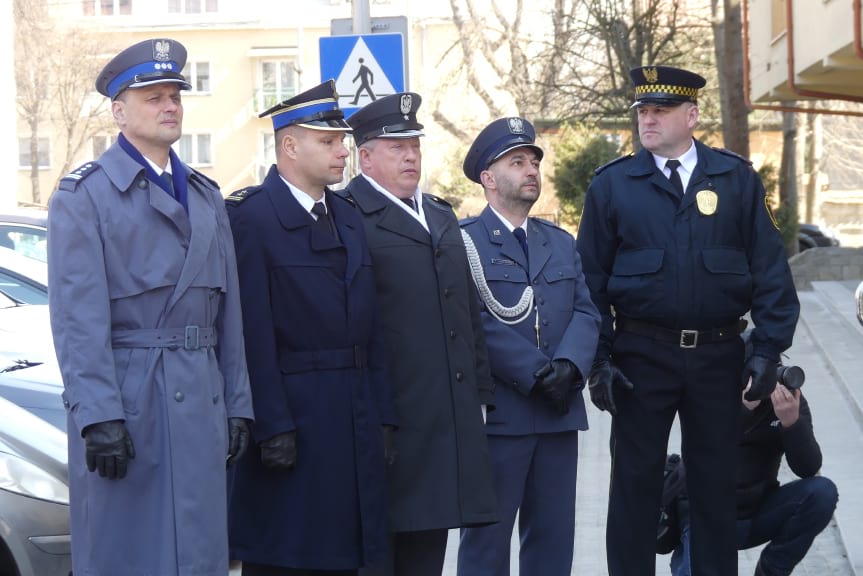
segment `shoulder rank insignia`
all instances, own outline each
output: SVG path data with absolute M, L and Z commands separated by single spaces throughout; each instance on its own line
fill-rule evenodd
M 237 205 L 260 190 L 262 188 L 253 186 L 238 190 L 234 192 L 225 198 L 225 202 L 231 205 Z
M 95 172 L 100 166 L 97 161 L 90 161 L 69 173 L 62 178 L 59 184 L 59 188 L 65 190 L 74 191 L 79 182 L 83 180 L 91 174 Z
M 722 148 L 716 147 L 712 147 L 713 150 L 722 154 L 739 160 L 747 164 L 752 165 L 752 161 L 730 150 Z
M 634 155 L 633 153 L 629 153 L 629 154 L 621 156 L 595 169 L 594 174 L 598 174 L 597 175 L 609 167 L 614 165 L 618 163 L 633 157 Z
M 444 199 L 429 193 L 424 193 L 423 196 L 428 198 L 432 201 L 452 209 L 452 207 L 450 203 Z

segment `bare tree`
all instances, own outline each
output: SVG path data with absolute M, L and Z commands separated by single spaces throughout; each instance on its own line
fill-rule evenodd
M 48 14 L 45 3 L 26 0 L 14 0 L 15 34 L 15 71 L 18 112 L 30 129 L 30 146 L 32 201 L 36 204 L 43 203 L 39 180 L 39 140 L 55 133 L 42 134 L 42 126 L 51 124 L 60 138 L 53 147 L 57 157 L 62 158 L 58 178 L 68 172 L 75 158 L 90 139 L 110 125 L 105 98 L 94 98 L 92 79 L 96 77 L 104 62 L 97 55 L 106 52 L 104 38 L 90 31 L 71 27 L 60 27 L 55 19 Z
M 750 156 L 748 116 L 743 89 L 743 68 L 741 11 L 740 0 L 722 0 L 720 11 L 720 0 L 711 0 L 711 11 L 713 19 L 714 44 L 721 106 L 723 141 L 725 147 L 745 157 Z

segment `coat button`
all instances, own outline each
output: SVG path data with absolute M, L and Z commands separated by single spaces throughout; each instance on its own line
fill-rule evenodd
M 549 348 L 549 346 L 548 342 L 544 342 L 543 345 L 544 348 L 547 349 Z
M 460 372 L 456 372 L 455 377 L 458 382 L 461 382 L 463 379 L 463 373 L 459 371 Z
M 549 321 L 546 319 L 545 318 L 542 322 L 542 323 L 544 326 L 548 326 L 549 325 Z
M 138 181 L 137 186 L 142 189 L 148 188 L 147 187 L 147 183 L 145 179 L 142 179 Z
M 436 249 L 434 253 L 435 257 L 439 258 L 442 256 L 442 252 L 440 249 Z
M 176 392 L 174 397 L 176 402 L 183 402 L 185 397 L 183 393 L 178 391 L 179 392 Z
M 213 396 L 212 399 L 213 404 L 217 404 L 219 400 L 220 396 L 217 394 Z
M 443 294 L 444 292 L 444 296 L 447 298 L 451 295 L 451 291 L 449 288 L 445 288 Z
M 449 332 L 450 337 L 453 339 L 457 338 L 456 337 L 456 331 L 451 329 Z
M 504 277 L 508 279 L 509 278 L 509 274 L 507 272 L 506 274 L 505 272 Z

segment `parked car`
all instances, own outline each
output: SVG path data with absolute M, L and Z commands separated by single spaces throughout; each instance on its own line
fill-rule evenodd
M 66 434 L 6 399 L 0 398 L 0 574 L 19 576 L 71 576 L 71 551 Z
M 47 304 L 37 305 L 24 304 L 8 296 L 3 289 L 0 289 L 0 358 L 5 358 L 13 361 L 18 360 L 26 360 L 30 362 L 41 363 L 48 361 L 56 363 L 50 324 L 50 319 Z
M 25 208 L 0 213 L 0 247 L 6 247 L 29 257 L 43 262 L 47 261 L 47 209 Z
M 815 224 L 807 223 L 799 223 L 798 240 L 799 252 L 801 252 L 809 248 L 820 247 L 840 246 L 840 243 L 834 231 L 827 227 L 822 227 Z
M 67 429 L 67 417 L 62 398 L 63 386 L 59 368 L 56 362 L 48 361 L 42 363 L 20 359 L 10 360 L 0 352 L 0 397 L 5 399 L 35 415 L 65 433 Z
M 9 297 L 20 303 L 31 304 L 48 304 L 47 284 L 47 266 L 46 262 L 28 257 L 11 249 L 0 246 L 0 289 Z

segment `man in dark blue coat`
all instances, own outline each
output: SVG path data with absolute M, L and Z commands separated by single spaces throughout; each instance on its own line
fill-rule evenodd
M 349 129 L 338 106 L 334 83 L 329 81 L 281 103 L 262 114 L 272 117 L 276 138 L 276 162 L 261 185 L 235 192 L 226 200 L 237 253 L 248 364 L 254 404 L 260 415 L 251 431 L 257 448 L 238 463 L 229 490 L 231 558 L 243 561 L 243 576 L 272 576 L 318 574 L 355 574 L 357 568 L 380 561 L 385 549 L 385 446 L 395 420 L 382 345 L 376 317 L 374 276 L 360 218 L 352 204 L 332 194 L 327 187 L 341 180 L 347 154 L 342 140 Z
M 591 399 L 596 406 L 613 414 L 612 473 L 607 528 L 607 557 L 610 576 L 654 574 L 657 521 L 669 431 L 677 413 L 681 422 L 683 458 L 687 466 L 687 489 L 690 496 L 693 572 L 703 576 L 736 574 L 735 521 L 735 443 L 740 390 L 751 377 L 750 399 L 764 399 L 774 390 L 778 355 L 791 344 L 799 308 L 779 230 L 769 210 L 763 186 L 749 162 L 728 151 L 712 149 L 692 138 L 698 117 L 697 95 L 706 80 L 691 72 L 661 65 L 633 69 L 641 151 L 599 168 L 588 191 L 577 241 L 587 281 L 603 321 L 596 361 L 589 380 Z M 755 326 L 752 336 L 754 353 L 745 366 L 739 319 L 749 311 Z
M 474 279 L 484 306 L 482 315 L 491 371 L 496 383 L 496 410 L 488 415 L 487 432 L 501 519 L 497 525 L 463 529 L 458 559 L 458 573 L 462 576 L 505 576 L 510 574 L 510 542 L 516 513 L 520 513 L 520 573 L 548 576 L 569 576 L 573 558 L 578 431 L 588 429 L 582 390 L 595 353 L 600 320 L 585 283 L 573 236 L 545 220 L 527 217 L 541 191 L 540 164 L 544 152 L 534 143 L 535 129 L 526 119 L 511 117 L 494 121 L 478 135 L 464 162 L 465 176 L 483 186 L 489 204 L 479 217 L 462 220 L 461 226 Z
M 343 193 L 353 200 L 361 213 L 371 253 L 399 425 L 396 441 L 398 461 L 387 470 L 388 514 L 391 547 L 388 561 L 375 571 L 363 571 L 364 576 L 441 576 L 449 528 L 487 524 L 498 519 L 483 420 L 482 406 L 493 405 L 493 385 L 489 372 L 480 314 L 456 217 L 449 204 L 435 196 L 420 193 L 422 125 L 416 119 L 422 98 L 413 92 L 381 97 L 350 117 L 362 172 L 353 179 Z

